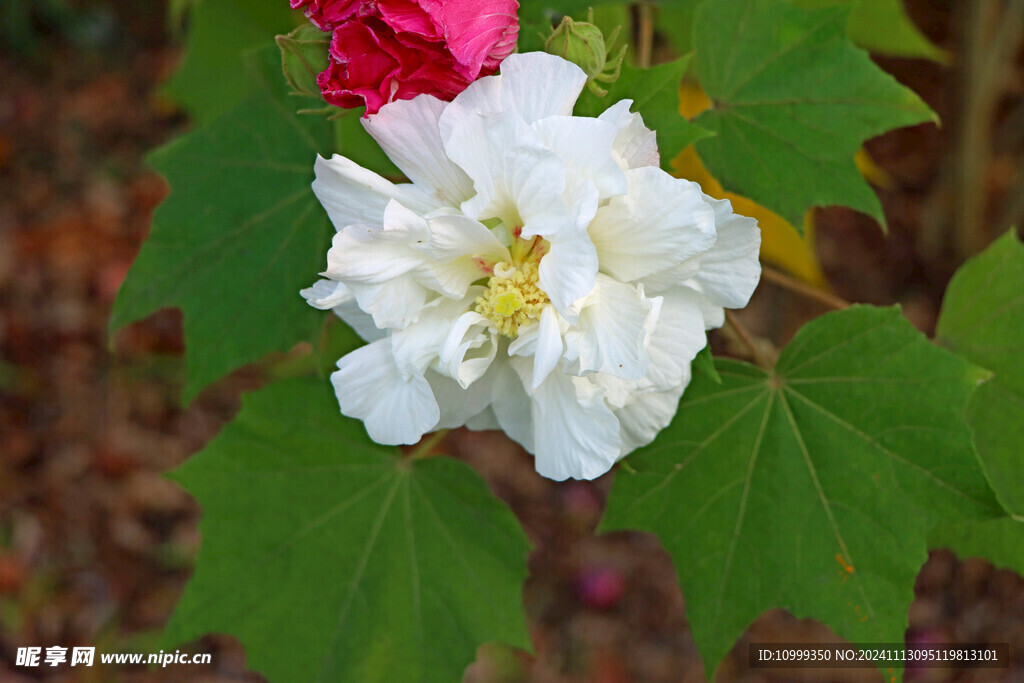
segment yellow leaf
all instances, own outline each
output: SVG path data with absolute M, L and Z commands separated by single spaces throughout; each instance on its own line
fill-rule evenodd
M 775 265 L 796 277 L 814 286 L 827 289 L 827 284 L 814 255 L 813 246 L 814 235 L 813 212 L 808 210 L 804 218 L 804 240 L 800 237 L 795 228 L 787 221 L 777 214 L 749 199 L 724 190 L 718 181 L 712 177 L 691 145 L 682 151 L 671 163 L 678 176 L 697 182 L 705 193 L 717 199 L 729 199 L 737 213 L 757 219 L 762 237 L 760 254 L 762 259 Z
M 817 262 L 813 248 L 814 236 L 813 211 L 808 211 L 804 217 L 804 239 L 790 223 L 774 212 L 749 199 L 723 189 L 720 183 L 710 174 L 692 145 L 680 153 L 671 163 L 678 176 L 697 182 L 705 193 L 717 199 L 729 199 L 737 213 L 754 218 L 758 221 L 762 236 L 760 256 L 762 260 L 769 262 L 813 286 L 828 289 L 827 283 Z M 680 113 L 690 119 L 711 106 L 711 102 L 698 83 L 684 82 L 680 88 Z
M 680 87 L 679 94 L 679 99 L 680 103 L 679 108 L 680 114 L 688 119 L 692 119 L 705 110 L 711 108 L 712 104 L 702 87 L 696 81 L 684 81 Z
M 892 189 L 895 185 L 895 179 L 887 171 L 876 164 L 876 163 L 866 150 L 861 148 L 855 156 L 855 162 L 859 171 L 866 180 L 873 185 L 885 189 Z

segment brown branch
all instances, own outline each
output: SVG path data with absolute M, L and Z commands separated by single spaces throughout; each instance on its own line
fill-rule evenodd
M 638 65 L 642 68 L 646 68 L 650 67 L 652 58 L 654 34 L 654 24 L 653 17 L 654 7 L 650 2 L 644 1 L 639 4 L 638 11 L 639 21 L 638 34 L 637 59 Z
M 836 310 L 844 309 L 850 306 L 849 302 L 829 292 L 821 290 L 776 269 L 762 265 L 762 277 L 766 280 L 805 297 L 816 301 Z
M 743 325 L 732 311 L 725 310 L 725 329 L 733 333 L 737 340 L 746 348 L 751 359 L 761 368 L 770 371 L 774 368 L 778 353 L 768 340 L 762 339 L 755 339 Z
M 1000 14 L 1004 3 L 991 0 L 965 4 L 966 24 L 964 34 L 962 78 L 963 88 L 961 121 L 956 150 L 955 170 L 954 233 L 956 250 L 961 258 L 966 258 L 981 250 L 987 242 L 985 227 L 985 179 L 993 157 L 992 142 L 993 115 L 1001 93 L 1000 68 L 1005 50 L 1004 44 L 1009 40 L 1014 21 Z

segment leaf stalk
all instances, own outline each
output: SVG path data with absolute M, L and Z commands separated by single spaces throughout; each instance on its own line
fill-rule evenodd
M 850 307 L 851 303 L 829 292 L 814 287 L 772 267 L 762 265 L 762 277 L 766 280 L 797 294 L 819 302 L 833 309 L 840 310 Z
M 409 460 L 416 460 L 428 457 L 434 455 L 433 450 L 447 435 L 451 431 L 448 429 L 442 429 L 427 436 L 419 442 L 406 458 Z

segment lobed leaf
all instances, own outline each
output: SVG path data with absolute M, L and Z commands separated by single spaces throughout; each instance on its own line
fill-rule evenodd
M 838 6 L 852 7 L 848 25 L 848 35 L 855 44 L 874 53 L 901 58 L 922 58 L 943 63 L 950 61 L 950 56 L 924 36 L 908 16 L 902 0 L 792 0 L 801 7 L 815 8 Z
M 804 10 L 781 0 L 717 0 L 700 4 L 694 17 L 698 76 L 714 107 L 697 118 L 696 123 L 718 135 L 697 141 L 697 149 L 713 175 L 730 191 L 735 191 L 775 211 L 799 229 L 809 207 L 840 204 L 862 211 L 885 223 L 880 202 L 855 166 L 854 157 L 864 140 L 894 128 L 936 120 L 934 113 L 912 92 L 876 67 L 865 52 L 854 47 L 846 36 L 847 9 Z
M 184 313 L 187 350 L 185 400 L 191 400 L 202 388 L 236 368 L 274 350 L 287 350 L 302 339 L 312 341 L 322 326 L 322 314 L 306 305 L 297 292 L 310 284 L 321 267 L 332 233 L 328 220 L 310 188 L 316 153 L 328 154 L 331 148 L 331 130 L 322 118 L 297 116 L 288 102 L 276 47 L 255 53 L 250 64 L 254 90 L 250 98 L 210 124 L 172 142 L 152 154 L 149 162 L 168 179 L 172 188 L 170 196 L 155 212 L 153 227 L 114 304 L 110 325 L 112 331 L 164 307 L 180 307 Z
M 620 2 L 622 0 L 520 0 L 519 18 L 529 21 L 539 16 L 551 17 L 563 15 L 585 15 L 589 7 L 596 7 L 602 5 Z
M 932 345 L 895 310 L 858 306 L 807 323 L 783 352 L 772 374 L 736 361 L 718 360 L 721 385 L 696 372 L 673 423 L 650 445 L 629 457 L 634 473 L 619 471 L 611 491 L 604 529 L 634 528 L 657 533 L 676 564 L 696 642 L 710 672 L 753 620 L 768 609 L 782 607 L 799 616 L 820 619 L 841 636 L 855 642 L 894 642 L 902 640 L 915 577 L 926 556 L 928 531 L 943 517 L 992 519 L 999 508 L 973 454 L 963 410 L 978 378 L 978 370 L 958 357 Z
M 623 64 L 619 79 L 607 87 L 608 94 L 600 98 L 586 90 L 578 101 L 574 114 L 581 116 L 597 116 L 621 99 L 633 99 L 632 111 L 640 113 L 647 127 L 655 130 L 663 169 L 672 172 L 672 161 L 681 150 L 697 140 L 709 136 L 709 132 L 690 122 L 679 114 L 679 87 L 691 56 L 687 56 L 668 63 L 645 69 L 637 68 Z
M 365 109 L 361 107 L 356 109 L 340 110 L 341 115 L 333 121 L 336 143 L 336 151 L 364 167 L 384 176 L 396 179 L 403 178 L 401 172 L 362 125 L 362 115 Z
M 185 61 L 165 87 L 166 93 L 185 107 L 198 124 L 209 123 L 247 97 L 253 88 L 253 83 L 244 76 L 246 69 L 245 55 L 247 51 L 266 45 L 277 34 L 287 33 L 299 23 L 298 15 L 290 10 L 287 0 L 189 0 L 189 27 Z M 180 0 L 171 6 L 172 15 L 182 13 L 185 9 Z
M 342 417 L 327 384 L 312 377 L 278 382 L 245 397 L 241 413 L 206 449 L 171 474 L 199 500 L 205 512 L 200 527 L 204 540 L 195 573 L 164 634 L 168 646 L 214 631 L 235 634 L 246 647 L 250 666 L 274 681 L 420 681 L 459 680 L 479 644 L 493 639 L 524 647 L 527 642 L 520 595 L 529 544 L 514 517 L 467 465 L 443 456 L 410 461 L 393 448 L 371 443 L 359 422 Z
M 696 8 L 699 3 L 695 0 L 683 0 L 679 2 L 658 4 L 655 16 L 656 28 L 675 48 L 679 54 L 688 54 L 694 51 L 694 17 Z
M 961 558 L 979 557 L 999 567 L 1010 569 L 1024 576 L 1024 521 L 1006 516 L 993 520 L 970 520 L 940 524 L 929 535 L 929 548 L 949 548 Z
M 1020 360 L 1024 353 L 1024 296 L 1020 287 L 1024 279 L 1024 245 L 1012 230 L 960 268 L 948 286 L 937 326 L 937 339 L 973 362 L 994 372 L 994 378 L 982 385 L 972 398 L 968 408 L 968 420 L 974 432 L 974 441 L 978 454 L 1001 503 L 1011 515 L 1024 520 L 1024 455 L 1020 452 L 1024 439 L 1024 368 Z

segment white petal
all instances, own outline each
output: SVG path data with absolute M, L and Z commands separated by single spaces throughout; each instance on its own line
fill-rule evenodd
M 424 214 L 440 207 L 440 203 L 421 190 L 411 185 L 395 185 L 378 175 L 339 155 L 335 155 L 329 160 L 318 156 L 315 165 L 316 178 L 312 185 L 314 193 L 323 205 L 336 229 L 340 230 L 350 225 L 361 224 L 380 225 L 385 208 L 390 200 L 395 199 L 417 212 Z
M 414 444 L 437 424 L 440 413 L 437 403 L 426 379 L 421 374 L 405 378 L 399 371 L 392 356 L 390 340 L 382 339 L 349 353 L 338 362 L 338 369 L 331 377 L 342 413 L 350 417 L 362 420 L 371 439 L 382 444 Z
M 459 299 L 464 296 L 470 285 L 486 275 L 481 269 L 479 264 L 470 257 L 466 257 L 446 262 L 434 262 L 426 265 L 420 272 L 417 279 L 420 284 L 449 298 Z
M 396 100 L 384 106 L 376 114 L 362 120 L 364 127 L 380 145 L 388 156 L 408 178 L 421 187 L 430 190 L 446 205 L 457 206 L 473 194 L 472 182 L 459 167 L 450 161 L 444 151 L 438 126 L 438 119 L 446 107 L 445 103 L 428 94 L 422 94 L 410 100 Z
M 455 128 L 467 117 L 471 115 L 500 113 L 503 107 L 501 99 L 501 76 L 490 76 L 475 80 L 461 93 L 450 102 L 440 116 L 438 124 L 442 144 L 447 144 Z
M 496 335 L 487 319 L 475 312 L 469 311 L 464 313 L 451 323 L 441 345 L 439 354 L 440 368 L 464 389 L 476 382 L 489 368 L 496 355 L 498 345 Z
M 473 299 L 455 300 L 441 297 L 434 300 L 432 305 L 423 309 L 416 321 L 391 333 L 392 351 L 397 366 L 404 376 L 415 374 L 422 374 L 433 361 L 438 358 L 443 344 L 457 318 L 471 303 Z
M 501 97 L 504 110 L 515 112 L 525 122 L 530 123 L 549 116 L 569 116 L 588 78 L 580 67 L 561 58 L 541 52 L 530 52 L 511 55 L 501 63 Z
M 572 324 L 578 319 L 578 312 L 573 308 L 573 304 L 589 294 L 594 286 L 598 269 L 598 254 L 587 233 L 582 232 L 571 238 L 552 240 L 550 251 L 542 257 L 539 267 L 539 283 L 559 313 Z
M 417 244 L 426 244 L 429 238 L 429 231 L 425 220 L 395 201 L 387 203 L 380 225 L 358 224 L 348 226 L 336 233 L 332 241 L 332 246 L 328 253 L 328 267 L 324 274 L 336 280 L 347 282 L 382 283 L 413 271 L 426 263 L 426 256 L 412 248 Z
M 353 296 L 347 289 L 343 283 L 327 279 L 320 279 L 310 287 L 299 291 L 301 296 L 313 307 L 323 311 L 353 300 Z
M 638 379 L 647 374 L 649 359 L 647 348 L 650 332 L 655 327 L 661 305 L 660 298 L 651 299 L 644 296 L 642 287 L 621 283 L 603 274 L 598 274 L 593 292 L 588 296 L 581 310 L 578 323 L 566 335 L 567 356 L 569 360 L 579 359 L 581 372 L 595 371 L 629 379 Z
M 705 326 L 707 330 L 716 329 L 722 327 L 725 321 L 724 309 L 720 306 L 716 306 L 708 302 L 706 298 L 701 296 L 701 304 L 702 310 L 705 321 Z
M 662 429 L 668 425 L 677 412 L 679 401 L 685 388 L 685 384 L 665 391 L 656 391 L 637 394 L 633 401 L 625 407 L 614 411 L 621 427 L 621 446 L 620 457 L 627 455 L 634 450 L 650 443 Z
M 691 361 L 707 343 L 701 296 L 697 293 L 682 286 L 664 292 L 661 311 L 647 350 L 650 357 L 650 366 L 643 382 L 657 389 L 663 390 L 689 382 Z
M 638 380 L 626 379 L 603 373 L 595 373 L 587 376 L 592 382 L 604 389 L 606 402 L 613 411 L 625 406 L 632 401 L 637 393 L 651 390 L 649 384 L 646 379 Z
M 554 153 L 544 148 L 533 131 L 520 122 L 498 115 L 474 115 L 465 118 L 454 130 L 446 145 L 447 154 L 465 170 L 474 183 L 477 195 L 462 204 L 461 209 L 467 215 L 480 220 L 498 217 L 509 227 L 522 227 L 531 234 L 554 232 L 569 221 L 569 214 L 561 199 L 565 184 L 565 171 L 562 163 Z
M 492 409 L 488 407 L 481 412 L 465 421 L 465 426 L 469 429 L 474 431 L 493 430 L 500 430 L 501 427 Z
M 371 314 L 377 327 L 403 327 L 416 319 L 427 298 L 427 291 L 417 280 L 417 273 L 428 267 L 428 258 L 411 247 L 428 242 L 427 222 L 395 201 L 390 201 L 382 218 L 383 226 L 351 225 L 335 234 L 331 248 L 328 253 L 328 268 L 323 274 L 335 280 L 342 281 L 355 297 L 361 309 Z
M 599 192 L 593 182 L 586 179 L 578 179 L 569 186 L 563 194 L 563 201 L 568 208 L 571 221 L 557 233 L 550 234 L 549 239 L 556 240 L 570 235 L 574 237 L 585 232 L 596 215 L 601 199 Z
M 527 324 L 519 327 L 517 337 L 509 344 L 508 351 L 508 356 L 532 357 L 536 352 L 537 344 L 539 336 L 539 324 Z
M 604 391 L 586 378 L 574 377 L 553 371 L 532 395 L 532 415 L 534 430 L 536 470 L 543 476 L 560 481 L 570 478 L 581 479 L 593 479 L 602 475 L 610 469 L 619 455 L 621 442 L 618 421 L 604 401 Z
M 514 358 L 503 362 L 494 363 L 495 373 L 494 385 L 492 389 L 491 408 L 500 427 L 507 435 L 529 452 L 533 453 L 535 443 L 533 429 L 532 404 L 519 375 L 512 365 L 521 362 L 532 374 L 532 363 L 524 359 Z
M 377 327 L 372 316 L 359 308 L 358 302 L 354 300 L 336 306 L 332 309 L 333 313 L 349 326 L 366 342 L 372 342 L 387 336 L 387 330 Z
M 382 329 L 401 329 L 414 322 L 418 319 L 427 302 L 427 290 L 411 275 L 406 275 L 381 283 L 366 284 L 355 282 L 348 285 L 360 308 L 371 315 L 376 326 Z
M 691 283 L 693 277 L 699 272 L 702 255 L 698 255 L 689 258 L 674 266 L 643 277 L 642 281 L 647 292 L 655 294 L 677 287 Z
M 494 374 L 487 374 L 467 388 L 460 387 L 454 380 L 429 370 L 425 376 L 431 387 L 440 409 L 440 416 L 435 429 L 449 429 L 459 427 L 471 422 L 475 424 L 488 425 L 494 418 L 488 408 L 491 396 Z M 486 412 L 487 418 L 473 419 Z M 475 427 L 479 429 L 498 428 L 489 426 Z
M 371 342 L 386 336 L 386 331 L 380 329 L 375 325 L 371 316 L 360 309 L 353 295 L 343 283 L 321 279 L 309 288 L 301 290 L 300 294 L 313 306 L 322 310 L 330 309 L 356 332 L 364 341 Z
M 618 132 L 617 128 L 611 123 L 592 118 L 558 116 L 540 119 L 533 126 L 543 144 L 557 154 L 565 166 L 569 184 L 576 179 L 587 179 L 592 181 L 603 198 L 624 194 L 627 188 L 625 176 L 612 155 L 612 146 Z
M 523 226 L 521 233 L 522 238 L 531 238 L 539 235 L 551 242 L 560 240 L 575 239 L 586 233 L 587 228 L 597 212 L 601 198 L 596 186 L 591 180 L 584 178 L 577 178 L 567 186 L 562 194 L 562 202 L 566 212 L 558 212 L 555 219 L 542 224 L 538 221 Z
M 644 167 L 626 171 L 629 190 L 626 195 L 612 198 L 607 205 L 599 209 L 589 228 L 590 236 L 598 251 L 602 270 L 621 281 L 634 281 L 668 268 L 708 249 L 715 240 L 714 212 L 704 201 L 698 184 L 675 178 L 656 167 Z
M 531 390 L 535 390 L 556 367 L 562 355 L 564 348 L 559 326 L 558 315 L 553 307 L 547 305 L 542 311 L 540 323 L 536 326 L 538 330 L 536 347 L 534 355 L 534 370 L 531 383 Z
M 641 115 L 628 111 L 633 101 L 626 99 L 618 102 L 610 107 L 597 118 L 616 125 L 617 133 L 613 147 L 613 152 L 617 161 L 623 170 L 645 166 L 660 166 L 660 160 L 655 133 L 644 125 Z
M 430 236 L 426 243 L 413 245 L 413 249 L 431 258 L 420 271 L 420 280 L 426 286 L 449 297 L 461 298 L 473 282 L 488 275 L 494 263 L 510 259 L 508 250 L 489 229 L 480 223 L 464 216 L 443 215 L 429 219 Z
M 509 259 L 508 250 L 487 227 L 472 218 L 456 215 L 439 215 L 428 218 L 429 234 L 428 244 L 416 246 L 417 250 L 427 254 L 432 258 L 440 260 L 452 259 L 468 255 L 490 258 L 496 261 Z
M 711 303 L 729 308 L 744 308 L 758 283 L 761 271 L 758 259 L 761 237 L 756 220 L 733 213 L 729 200 L 716 200 L 705 196 L 706 201 L 714 208 L 717 234 L 716 243 L 700 258 L 700 268 L 694 280 Z

